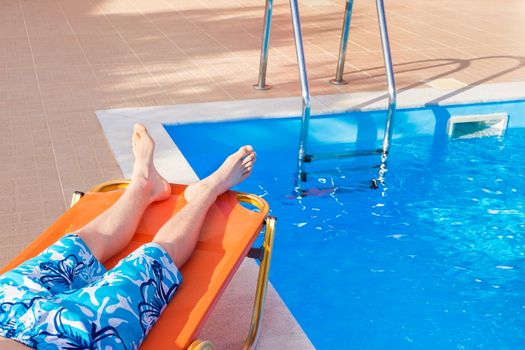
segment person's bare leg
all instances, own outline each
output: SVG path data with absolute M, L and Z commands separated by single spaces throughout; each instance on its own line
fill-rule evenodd
M 218 196 L 237 184 L 241 182 L 249 176 L 255 162 L 255 154 L 251 146 L 244 146 L 228 157 L 218 170 L 208 177 L 198 182 L 187 187 L 185 191 L 185 199 L 189 202 L 176 215 L 166 222 L 153 239 L 153 241 L 161 245 L 168 253 L 176 265 L 180 268 L 187 260 L 191 256 L 199 237 L 203 222 L 209 208 L 215 201 Z
M 13 340 L 5 338 L 0 337 L 0 350 L 22 350 L 33 349 L 29 347 L 24 345 L 23 344 Z
M 155 145 L 144 126 L 137 124 L 134 129 L 132 140 L 135 161 L 132 174 L 131 183 L 124 193 L 112 206 L 99 216 L 79 230 L 77 233 L 90 249 L 96 258 L 102 262 L 110 258 L 124 248 L 130 241 L 140 221 L 145 210 L 152 202 L 166 199 L 170 193 L 169 184 L 158 173 L 153 164 L 153 157 Z

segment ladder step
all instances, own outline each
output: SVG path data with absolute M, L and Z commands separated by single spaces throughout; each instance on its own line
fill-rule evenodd
M 381 164 L 378 162 L 377 164 L 369 165 L 370 164 L 344 167 L 337 167 L 336 169 L 332 168 L 326 169 L 321 169 L 309 170 L 305 172 L 309 175 L 318 175 L 333 176 L 339 174 L 351 174 L 356 171 L 359 172 L 363 172 L 367 170 L 378 172 L 374 170 L 379 168 Z
M 314 160 L 320 160 L 337 159 L 357 157 L 364 156 L 368 156 L 377 155 L 382 153 L 382 149 L 376 149 L 374 150 L 361 150 L 341 152 L 323 153 L 308 155 L 304 157 L 304 162 L 310 162 Z
M 319 179 L 328 178 L 336 180 L 334 181 L 356 182 L 360 182 L 363 177 L 373 177 L 377 175 L 378 170 L 381 166 L 381 163 L 377 162 L 372 164 L 350 166 L 333 168 L 310 169 L 310 170 L 301 172 L 300 177 L 301 182 L 305 183 L 313 181 L 313 183 L 317 183 Z
M 336 192 L 340 194 L 347 193 L 365 192 L 371 189 L 378 189 L 377 181 L 370 180 L 368 181 L 360 181 L 351 186 L 337 185 L 335 187 L 331 186 L 306 188 L 302 189 L 300 193 L 301 197 L 310 196 L 321 196 L 326 195 L 330 193 Z

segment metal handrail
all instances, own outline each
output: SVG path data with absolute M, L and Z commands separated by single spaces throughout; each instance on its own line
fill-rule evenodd
M 376 4 L 381 38 L 382 48 L 388 88 L 388 110 L 385 131 L 385 135 L 382 148 L 384 154 L 388 152 L 392 135 L 392 126 L 391 128 L 393 114 L 395 110 L 397 102 L 395 81 L 390 48 L 389 39 L 383 0 L 376 0 Z
M 383 0 L 376 0 L 376 6 L 378 18 L 381 41 L 388 88 L 388 109 L 385 130 L 385 136 L 383 140 L 382 150 L 384 154 L 388 153 L 392 135 L 392 119 L 396 106 L 397 102 L 395 82 L 390 48 L 389 39 Z M 345 14 L 343 22 L 338 60 L 335 78 L 330 81 L 332 84 L 340 85 L 348 83 L 343 78 L 346 52 L 353 4 L 353 0 L 347 0 L 345 10 Z
M 297 0 L 290 0 L 290 5 L 291 13 L 294 35 L 294 39 L 300 79 L 301 84 L 302 106 L 302 112 L 298 154 L 297 167 L 297 172 L 295 182 L 295 191 L 300 193 L 300 182 L 305 180 L 304 162 L 307 155 L 307 142 L 310 118 L 310 97 L 308 79 L 306 69 L 300 21 L 298 5 Z
M 346 54 L 350 27 L 351 17 L 353 5 L 353 0 L 347 0 L 345 8 L 345 15 L 343 20 L 343 24 L 341 34 L 340 47 L 337 66 L 336 71 L 336 75 L 334 79 L 330 80 L 330 83 L 336 85 L 344 85 L 348 83 L 347 81 L 343 79 Z
M 388 108 L 385 127 L 385 131 L 383 140 L 382 149 L 381 164 L 379 168 L 378 180 L 382 185 L 384 182 L 384 177 L 387 170 L 387 158 L 390 146 L 393 131 L 392 124 L 394 114 L 396 107 L 397 101 L 395 81 L 390 48 L 389 39 L 383 0 L 376 0 L 376 5 L 380 30 L 383 55 L 387 81 L 388 89 Z
M 294 35 L 294 39 L 301 85 L 302 105 L 302 112 L 297 163 L 297 172 L 295 180 L 295 193 L 301 194 L 300 182 L 306 182 L 306 174 L 303 163 L 310 161 L 311 157 L 307 153 L 307 143 L 310 119 L 310 95 L 304 53 L 298 5 L 297 0 L 290 0 L 290 5 Z M 376 0 L 376 4 L 384 63 L 385 67 L 388 89 L 388 108 L 383 141 L 381 150 L 382 154 L 378 180 L 382 183 L 386 169 L 387 156 L 390 146 L 392 135 L 392 122 L 397 102 L 395 81 L 383 0 Z M 259 74 L 259 82 L 253 86 L 257 89 L 263 90 L 271 88 L 265 84 L 269 38 L 273 0 L 267 0 L 266 4 L 264 21 Z M 345 84 L 343 77 L 346 52 L 353 4 L 353 0 L 347 0 L 346 4 L 342 30 L 338 62 L 335 79 L 330 81 L 334 84 Z
M 257 90 L 267 90 L 271 88 L 272 85 L 266 84 L 266 76 L 268 56 L 268 52 L 269 42 L 271 23 L 273 4 L 273 0 L 266 0 L 265 9 L 265 13 L 263 23 L 263 28 L 261 46 L 260 58 L 258 82 L 252 86 Z

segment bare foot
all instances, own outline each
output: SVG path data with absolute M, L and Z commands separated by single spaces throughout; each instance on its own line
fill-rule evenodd
M 151 202 L 163 200 L 167 198 L 170 194 L 170 187 L 168 183 L 157 171 L 153 162 L 153 157 L 155 148 L 155 144 L 144 126 L 140 124 L 135 124 L 132 139 L 132 146 L 135 159 L 130 187 L 135 186 L 145 194 Z
M 216 197 L 217 196 L 225 192 L 234 186 L 245 180 L 251 173 L 253 166 L 256 161 L 256 154 L 253 150 L 252 146 L 248 145 L 242 147 L 237 151 L 226 158 L 222 165 L 212 174 L 204 179 L 187 187 L 184 194 L 186 201 L 190 202 L 195 195 L 202 191 L 212 191 Z

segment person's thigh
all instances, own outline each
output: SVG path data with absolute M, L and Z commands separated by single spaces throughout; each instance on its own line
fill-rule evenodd
M 46 317 L 48 311 L 56 308 L 56 304 L 48 302 L 55 295 L 82 287 L 101 277 L 106 270 L 93 256 L 87 247 L 78 236 L 71 234 L 65 236 L 33 258 L 26 261 L 15 268 L 5 273 L 0 276 L 0 336 L 14 339 L 27 345 L 32 345 L 31 339 L 34 330 L 40 320 Z
M 41 328 L 41 337 L 35 340 L 39 343 L 51 342 L 66 339 L 71 342 L 78 341 L 78 346 L 84 346 L 88 345 L 94 348 L 106 348 L 117 349 L 121 348 L 134 349 L 138 348 L 174 294 L 181 282 L 181 276 L 179 271 L 165 251 L 158 244 L 150 243 L 141 246 L 98 280 L 83 288 L 56 296 L 56 302 L 64 311 L 49 319 L 48 323 Z M 67 324 L 67 326 L 54 326 Z
M 99 278 L 104 274 L 106 270 L 100 262 L 96 260 L 91 252 L 84 242 L 75 234 L 68 234 L 47 248 L 34 258 L 29 259 L 13 269 L 0 276 L 0 286 L 16 286 L 24 290 L 37 294 L 42 294 L 43 296 L 52 295 L 80 288 L 85 286 Z

